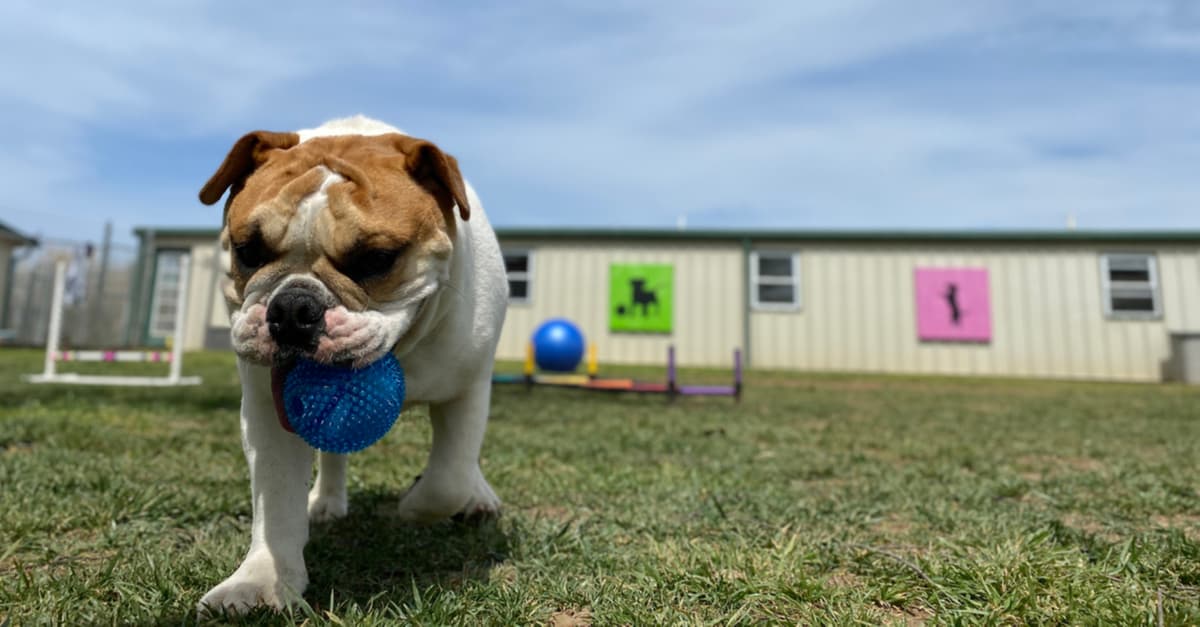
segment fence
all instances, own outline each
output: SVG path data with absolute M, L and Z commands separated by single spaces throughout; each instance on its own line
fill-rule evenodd
M 69 260 L 67 299 L 63 312 L 60 345 L 65 349 L 94 348 L 124 348 L 141 345 L 144 335 L 135 328 L 137 320 L 131 308 L 138 254 L 137 247 L 111 242 L 111 229 L 107 228 L 100 243 L 40 237 L 38 246 L 20 249 L 14 254 L 9 295 L 4 312 L 0 312 L 0 329 L 6 330 L 6 345 L 43 346 L 47 340 L 56 262 L 61 259 Z

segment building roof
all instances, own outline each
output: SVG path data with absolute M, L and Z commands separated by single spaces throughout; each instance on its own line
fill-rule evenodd
M 589 227 L 496 227 L 498 238 L 509 240 L 587 240 L 618 241 L 714 241 L 738 242 L 745 241 L 770 242 L 798 241 L 817 242 L 929 242 L 933 243 L 974 242 L 1037 243 L 1140 242 L 1200 244 L 1200 231 L 1181 230 L 874 230 L 720 229 L 668 229 Z M 218 229 L 202 227 L 138 227 L 133 231 L 140 240 L 152 232 L 155 237 L 213 239 L 218 236 Z
M 36 239 L 22 234 L 16 230 L 4 223 L 0 221 L 0 241 L 11 243 L 21 246 L 35 246 L 39 243 Z

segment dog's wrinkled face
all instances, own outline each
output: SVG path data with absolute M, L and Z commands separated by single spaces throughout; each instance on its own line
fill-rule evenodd
M 399 134 L 319 136 L 300 143 L 298 134 L 257 132 L 242 137 L 201 192 L 201 201 L 213 205 L 230 188 L 221 240 L 228 251 L 230 284 L 225 293 L 232 312 L 232 340 L 239 357 L 263 365 L 279 365 L 303 356 L 320 362 L 360 366 L 374 361 L 408 340 L 427 300 L 447 284 L 452 253 L 456 206 L 464 221 L 470 215 L 465 186 L 454 159 L 429 142 Z

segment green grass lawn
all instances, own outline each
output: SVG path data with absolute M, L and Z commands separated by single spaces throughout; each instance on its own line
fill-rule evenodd
M 383 442 L 351 458 L 349 518 L 314 528 L 306 554 L 311 581 L 306 606 L 289 618 L 258 612 L 245 623 L 444 624 L 878 624 L 955 623 L 1156 624 L 1200 624 L 1200 390 L 1169 386 L 820 375 L 754 372 L 741 405 L 724 398 L 664 400 L 547 389 L 498 388 L 482 466 L 507 507 L 499 522 L 405 527 L 387 514 L 423 463 L 430 430 L 420 410 L 405 415 Z M 200 595 L 231 572 L 246 549 L 250 519 L 247 472 L 238 436 L 238 385 L 230 354 L 188 354 L 184 372 L 205 376 L 203 388 L 164 390 L 30 386 L 17 377 L 40 369 L 40 353 L 0 349 L 0 624 L 186 624 Z M 684 372 L 685 376 L 719 382 L 724 373 Z

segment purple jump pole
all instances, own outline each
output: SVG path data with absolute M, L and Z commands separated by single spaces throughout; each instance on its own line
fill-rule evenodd
M 667 390 L 669 400 L 673 400 L 678 390 L 676 379 L 676 373 L 675 350 L 673 345 L 668 346 L 668 373 Z
M 729 396 L 734 394 L 734 388 L 727 386 L 698 386 L 683 386 L 679 388 L 679 394 L 683 395 L 700 396 Z
M 740 402 L 740 398 L 742 389 L 742 378 L 743 374 L 742 369 L 742 357 L 741 350 L 735 348 L 734 353 L 734 393 L 735 401 Z

